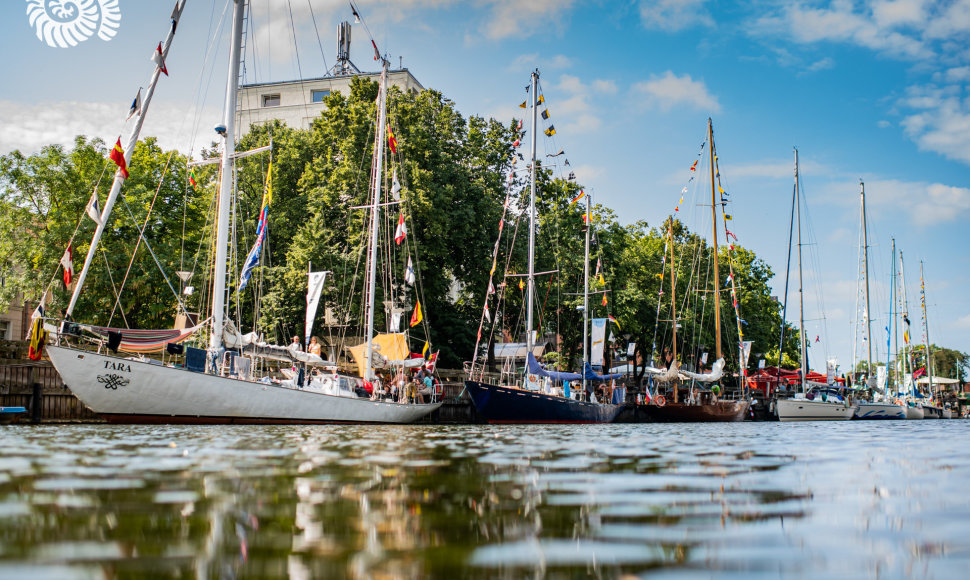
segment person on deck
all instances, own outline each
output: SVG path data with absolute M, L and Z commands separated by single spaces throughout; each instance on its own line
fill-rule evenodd
M 431 398 L 433 394 L 433 381 L 430 374 L 426 374 L 420 382 L 419 385 L 418 393 L 421 403 L 431 402 Z
M 310 343 L 307 350 L 308 353 L 318 356 L 322 356 L 322 347 L 318 340 L 316 336 L 310 338 Z
M 291 344 L 289 346 L 290 349 L 299 352 L 303 352 L 302 344 L 298 336 L 293 336 Z

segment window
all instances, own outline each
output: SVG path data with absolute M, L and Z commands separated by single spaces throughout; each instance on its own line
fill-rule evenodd
M 330 95 L 331 90 L 311 90 L 311 102 L 316 103 L 322 103 L 326 97 Z
M 0 339 L 8 340 L 11 338 L 7 335 L 9 334 L 10 321 L 6 320 L 0 320 Z
M 273 107 L 280 106 L 281 102 L 280 98 L 280 94 L 270 94 L 266 95 L 262 95 L 262 107 Z

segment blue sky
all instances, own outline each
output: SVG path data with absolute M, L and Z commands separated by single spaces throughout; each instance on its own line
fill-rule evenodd
M 557 136 L 540 140 L 540 153 L 563 149 L 582 183 L 627 223 L 640 219 L 658 225 L 676 204 L 705 134 L 707 116 L 713 117 L 722 178 L 732 200 L 733 232 L 779 273 L 774 282 L 780 293 L 786 256 L 794 145 L 799 148 L 804 191 L 813 239 L 811 265 L 806 255 L 808 334 L 821 337 L 811 353 L 816 367 L 824 357 L 837 357 L 845 370 L 852 362 L 858 269 L 859 178 L 865 179 L 869 211 L 874 339 L 885 361 L 884 330 L 889 304 L 890 238 L 904 251 L 911 318 L 919 321 L 919 263 L 925 261 L 930 335 L 933 342 L 970 353 L 970 232 L 970 0 L 792 1 L 627 0 L 623 2 L 564 0 L 402 0 L 397 2 L 362 0 L 357 3 L 379 45 L 397 65 L 399 56 L 420 82 L 452 99 L 464 115 L 493 116 L 504 121 L 518 115 L 531 69 L 538 68 Z M 172 3 L 120 1 L 122 19 L 116 36 L 107 42 L 96 37 L 69 48 L 50 48 L 37 38 L 28 22 L 25 2 L 3 2 L 0 73 L 0 151 L 32 151 L 49 142 L 69 143 L 77 132 L 113 140 L 122 130 L 125 113 L 137 87 L 148 83 L 152 48 L 165 34 Z M 158 135 L 165 147 L 199 148 L 218 119 L 227 56 L 223 42 L 215 42 L 207 58 L 209 39 L 217 36 L 226 0 L 189 0 L 168 61 L 171 76 L 161 83 L 144 133 Z M 334 64 L 337 22 L 352 19 L 346 1 L 254 0 L 247 82 L 317 77 Z M 355 26 L 351 58 L 363 71 L 376 69 L 363 29 Z M 684 218 L 690 225 L 695 207 L 688 198 Z M 824 327 L 819 319 L 818 295 L 824 305 Z

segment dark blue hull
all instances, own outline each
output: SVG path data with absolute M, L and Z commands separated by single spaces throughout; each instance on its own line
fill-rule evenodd
M 525 424 L 548 423 L 608 423 L 614 421 L 624 405 L 602 404 L 573 400 L 524 390 L 493 385 L 472 381 L 465 381 L 465 387 L 470 395 L 478 413 L 489 423 L 521 423 Z

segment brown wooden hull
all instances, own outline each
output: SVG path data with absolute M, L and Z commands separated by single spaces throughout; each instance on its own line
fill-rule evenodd
M 748 401 L 719 401 L 715 403 L 703 404 L 668 403 L 662 407 L 652 404 L 641 407 L 652 422 L 736 422 L 743 421 L 750 405 Z

